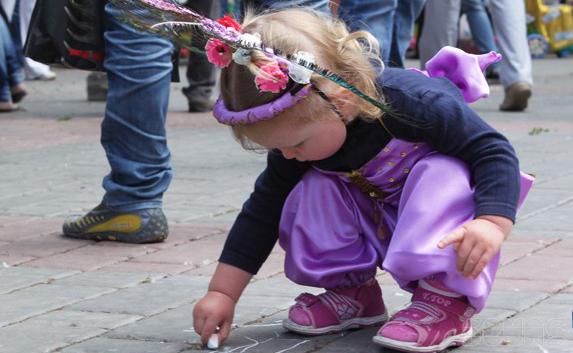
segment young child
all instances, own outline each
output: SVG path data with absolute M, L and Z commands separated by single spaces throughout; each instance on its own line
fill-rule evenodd
M 207 293 L 194 307 L 194 328 L 205 344 L 213 333 L 218 333 L 221 342 L 228 338 L 236 304 L 248 282 L 265 261 L 278 239 L 286 254 L 285 275 L 297 284 L 325 288 L 325 292 L 317 296 L 305 293 L 297 297 L 283 325 L 286 329 L 306 335 L 317 335 L 385 323 L 373 339 L 376 344 L 411 352 L 430 352 L 465 343 L 472 336 L 471 317 L 483 309 L 497 271 L 501 244 L 511 231 L 518 206 L 530 187 L 532 180 L 520 175 L 516 154 L 506 138 L 483 121 L 464 101 L 472 82 L 456 75 L 456 85 L 444 78 L 431 78 L 410 70 L 381 68 L 375 64 L 376 50 L 365 50 L 367 42 L 375 49 L 374 39 L 366 32 L 349 33 L 342 23 L 305 10 L 293 9 L 247 17 L 239 31 L 283 54 L 304 58 L 336 74 L 368 96 L 387 105 L 375 105 L 329 79 L 277 59 L 273 52 L 239 49 L 231 54 L 221 41 L 213 40 L 205 47 L 211 61 L 222 67 L 220 99 L 213 110 L 218 121 L 232 126 L 234 134 L 244 147 L 261 147 L 268 150 L 267 167 L 257 179 L 254 190 L 231 229 Z M 413 293 L 411 304 L 389 319 L 375 275 L 378 267 L 390 273 L 402 288 Z

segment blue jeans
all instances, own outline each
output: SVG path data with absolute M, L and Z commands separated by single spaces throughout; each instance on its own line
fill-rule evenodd
M 478 48 L 481 53 L 487 53 L 491 51 L 498 51 L 495 43 L 492 25 L 487 14 L 483 0 L 462 0 L 461 8 L 462 12 L 466 14 L 472 35 L 472 37 Z
M 19 84 L 24 80 L 24 74 L 19 57 L 8 27 L 4 20 L 0 16 L 0 102 L 11 102 L 11 92 L 10 88 Z
M 314 10 L 321 11 L 326 13 L 330 13 L 329 4 L 329 0 L 291 0 L 287 1 L 265 0 L 255 0 L 252 2 L 266 8 L 281 9 L 295 7 L 300 7 L 302 6 L 314 9 Z
M 382 58 L 385 64 L 394 67 L 403 67 L 405 54 L 412 37 L 413 26 L 423 7 L 426 0 L 341 0 L 340 9 L 340 16 L 347 24 L 352 31 L 363 30 L 369 31 L 380 43 Z
M 157 207 L 161 207 L 163 194 L 167 189 L 172 178 L 172 170 L 170 164 L 170 152 L 167 145 L 165 126 L 168 103 L 172 68 L 171 55 L 174 47 L 166 40 L 136 30 L 116 19 L 119 12 L 116 7 L 108 3 L 105 7 L 105 34 L 106 54 L 104 65 L 108 75 L 109 86 L 105 116 L 101 128 L 101 143 L 105 150 L 111 171 L 103 180 L 103 186 L 106 192 L 103 202 L 109 208 L 125 211 Z

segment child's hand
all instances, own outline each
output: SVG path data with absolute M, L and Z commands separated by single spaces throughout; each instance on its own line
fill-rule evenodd
M 219 334 L 219 343 L 222 344 L 227 338 L 230 332 L 235 308 L 235 301 L 227 295 L 223 293 L 215 291 L 209 291 L 195 306 L 193 312 L 193 322 L 196 333 L 200 335 L 203 344 L 207 344 L 209 339 L 212 334 Z M 220 329 L 217 331 L 217 326 Z
M 506 218 L 497 216 L 483 216 L 466 223 L 461 227 L 448 234 L 438 243 L 438 247 L 441 249 L 453 244 L 455 249 L 458 254 L 457 261 L 457 267 L 464 277 L 475 279 L 483 270 L 488 263 L 499 251 L 503 242 L 509 233 L 512 227 L 512 221 Z

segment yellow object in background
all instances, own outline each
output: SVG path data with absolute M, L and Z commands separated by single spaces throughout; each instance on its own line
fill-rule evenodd
M 544 37 L 548 44 L 551 51 L 560 54 L 567 54 L 561 52 L 573 50 L 573 7 L 570 5 L 555 5 L 549 6 L 544 4 L 543 0 L 525 0 L 528 17 L 528 26 L 529 32 L 538 33 Z

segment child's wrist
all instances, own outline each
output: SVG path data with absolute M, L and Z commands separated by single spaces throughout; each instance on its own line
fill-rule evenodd
M 494 224 L 503 234 L 505 240 L 509 235 L 513 227 L 513 221 L 510 219 L 502 216 L 494 215 L 483 215 L 476 217 L 476 219 L 485 220 L 490 222 Z

